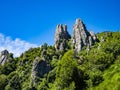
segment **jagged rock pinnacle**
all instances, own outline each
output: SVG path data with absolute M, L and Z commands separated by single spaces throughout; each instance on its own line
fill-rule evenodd
M 63 51 L 66 47 L 66 42 L 69 38 L 70 40 L 70 36 L 67 30 L 67 25 L 64 25 L 60 24 L 58 25 L 57 26 L 55 36 L 55 46 L 56 50 L 58 50 Z
M 95 42 L 96 38 L 95 34 L 92 32 L 88 32 L 85 25 L 80 19 L 76 19 L 75 25 L 74 25 L 73 29 L 73 33 L 72 40 L 74 48 L 77 52 L 81 51 L 84 46 L 88 46 L 89 47 Z
M 73 28 L 72 43 L 75 50 L 76 51 L 78 52 L 81 51 L 84 46 L 87 46 L 87 50 L 89 50 L 91 46 L 95 43 L 96 39 L 97 39 L 94 33 L 92 32 L 88 32 L 88 30 L 87 30 L 85 25 L 81 19 L 76 19 L 76 21 Z M 68 32 L 67 29 L 67 25 L 64 25 L 61 24 L 57 25 L 55 36 L 55 46 L 56 50 L 60 50 L 61 51 L 65 50 L 66 46 L 67 47 L 66 43 L 71 37 Z

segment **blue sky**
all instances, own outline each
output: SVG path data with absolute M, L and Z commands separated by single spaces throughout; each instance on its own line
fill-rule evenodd
M 56 25 L 61 23 L 63 24 L 67 24 L 69 33 L 72 33 L 72 28 L 75 22 L 76 17 L 77 18 L 81 18 L 86 25 L 88 30 L 91 30 L 95 32 L 95 33 L 100 32 L 107 30 L 115 31 L 120 30 L 120 0 L 0 0 L 0 33 L 1 33 L 5 36 L 9 36 L 14 40 L 17 38 L 21 38 L 19 39 L 24 40 L 30 43 L 33 43 L 39 45 L 44 44 L 42 43 L 46 42 L 49 44 L 53 44 L 54 42 L 54 35 L 56 27 Z

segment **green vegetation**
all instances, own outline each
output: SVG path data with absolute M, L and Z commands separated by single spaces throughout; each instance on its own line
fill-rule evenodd
M 86 46 L 80 53 L 76 54 L 75 55 L 74 50 L 72 50 L 72 47 L 68 41 L 69 49 L 66 50 L 61 52 L 62 51 L 56 51 L 54 47 L 55 46 L 48 46 L 46 43 L 40 47 L 36 48 L 32 48 L 27 51 L 17 58 L 14 58 L 13 61 L 0 66 L 0 90 L 120 90 L 120 32 L 105 32 L 97 34 L 98 40 L 90 49 L 88 53 L 86 50 Z M 34 59 L 39 56 L 40 57 L 40 61 L 46 61 L 49 66 L 50 64 L 51 70 L 42 77 L 38 77 L 38 80 L 33 87 L 31 84 L 32 84 L 31 76 L 32 70 L 32 66 Z

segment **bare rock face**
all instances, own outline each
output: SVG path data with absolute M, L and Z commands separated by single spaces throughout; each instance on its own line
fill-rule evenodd
M 81 51 L 84 46 L 87 46 L 88 48 L 92 46 L 96 40 L 96 37 L 94 33 L 92 32 L 88 32 L 84 24 L 80 19 L 76 19 L 76 22 L 73 28 L 73 32 L 72 41 L 74 48 L 77 52 Z
M 34 85 L 37 81 L 39 77 L 44 77 L 44 75 L 48 73 L 50 70 L 50 65 L 46 63 L 48 62 L 41 60 L 39 59 L 41 58 L 37 57 L 36 58 L 33 63 L 32 67 L 32 71 L 31 76 L 32 80 L 31 85 L 34 86 Z
M 95 36 L 94 32 L 90 31 L 90 34 L 93 40 L 96 41 L 97 39 L 96 34 Z
M 70 39 L 70 36 L 67 30 L 67 26 L 65 25 L 60 24 L 58 25 L 57 26 L 55 36 L 55 46 L 56 50 L 58 50 L 63 51 L 66 47 L 66 41 Z
M 11 56 L 9 52 L 6 50 L 5 50 L 1 52 L 0 57 L 0 65 L 3 65 L 8 62 L 11 62 L 13 58 L 13 56 Z
M 87 46 L 87 50 L 89 51 L 90 47 L 96 42 L 97 38 L 95 34 L 93 33 L 95 32 L 88 32 L 88 30 L 87 30 L 85 25 L 80 19 L 76 19 L 76 22 L 73 28 L 72 43 L 75 51 L 79 52 L 80 51 L 81 51 L 84 46 Z M 66 43 L 71 37 L 67 31 L 67 26 L 65 25 L 59 24 L 57 27 L 55 35 L 55 46 L 56 50 L 61 51 L 65 50 L 67 46 L 67 43 Z

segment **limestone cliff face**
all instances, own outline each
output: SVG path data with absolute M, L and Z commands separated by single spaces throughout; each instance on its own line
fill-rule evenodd
M 78 52 L 81 51 L 84 46 L 87 46 L 87 50 L 89 50 L 92 45 L 96 42 L 97 38 L 94 33 L 95 32 L 90 32 L 87 30 L 85 24 L 81 21 L 83 20 L 77 19 L 76 18 L 75 26 L 74 24 L 73 28 L 72 43 L 75 50 L 76 51 Z M 55 38 L 55 46 L 56 50 L 61 51 L 65 50 L 65 49 L 67 46 L 66 42 L 71 38 L 71 37 L 68 32 L 67 30 L 67 26 L 65 25 L 59 24 L 56 29 Z
M 31 78 L 32 78 L 31 85 L 34 86 L 34 85 L 37 81 L 38 78 L 43 77 L 44 77 L 44 75 L 48 73 L 50 70 L 50 66 L 46 61 L 42 60 L 40 62 L 40 58 L 39 57 L 35 57 L 37 58 L 33 61 L 32 69 Z
M 94 33 L 92 32 L 88 32 L 86 28 L 84 23 L 79 19 L 76 19 L 76 22 L 73 28 L 73 32 L 72 41 L 74 48 L 77 52 L 81 51 L 84 46 L 87 46 L 89 48 L 93 45 L 96 40 L 96 37 Z
M 13 58 L 7 50 L 5 50 L 1 52 L 0 57 L 0 65 L 4 65 L 5 63 L 10 62 L 14 59 Z
M 70 36 L 67 30 L 67 26 L 65 25 L 60 24 L 58 25 L 57 26 L 55 36 L 55 46 L 56 50 L 58 50 L 63 51 L 66 47 L 66 41 L 70 39 Z

